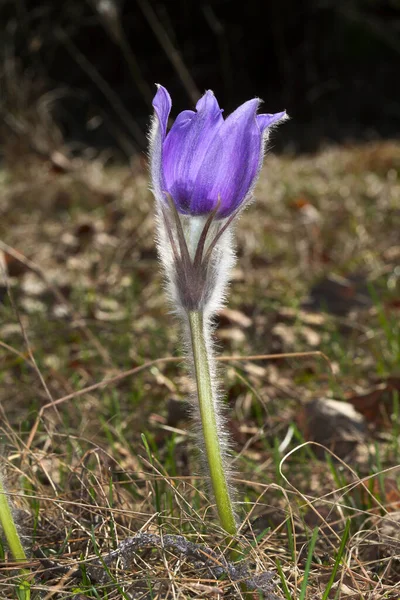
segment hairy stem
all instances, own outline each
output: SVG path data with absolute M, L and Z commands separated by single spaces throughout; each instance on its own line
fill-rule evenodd
M 207 458 L 214 495 L 221 524 L 228 534 L 233 535 L 237 534 L 237 528 L 225 470 L 224 466 L 220 441 L 221 433 L 218 426 L 210 364 L 210 358 L 205 338 L 204 323 L 204 317 L 201 311 L 190 311 L 188 314 L 196 380 L 201 421 Z

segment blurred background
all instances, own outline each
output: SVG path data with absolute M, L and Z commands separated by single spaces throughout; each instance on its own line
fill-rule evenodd
M 246 99 L 256 96 L 264 98 L 266 113 L 286 109 L 293 119 L 274 141 L 275 148 L 311 151 L 330 140 L 343 142 L 395 137 L 400 133 L 400 103 L 396 92 L 400 53 L 400 2 L 396 0 L 314 0 L 269 2 L 224 0 L 192 2 L 187 0 L 171 3 L 160 0 L 1 0 L 1 54 L 0 58 L 2 137 L 19 134 L 31 124 L 36 128 L 34 144 L 48 144 L 55 132 L 44 132 L 52 120 L 59 127 L 59 133 L 74 151 L 91 146 L 97 148 L 117 147 L 125 156 L 144 149 L 155 82 L 162 83 L 170 91 L 174 103 L 173 114 L 192 106 L 206 88 L 213 89 L 227 114 Z

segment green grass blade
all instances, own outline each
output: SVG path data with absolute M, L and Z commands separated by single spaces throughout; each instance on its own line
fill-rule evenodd
M 336 576 L 338 569 L 343 557 L 346 545 L 349 535 L 351 522 L 350 519 L 347 519 L 346 524 L 338 551 L 330 578 L 321 600 L 327 600 L 328 597 Z
M 299 597 L 299 600 L 305 600 L 306 596 L 307 589 L 309 576 L 311 567 L 312 558 L 315 546 L 319 531 L 319 527 L 315 527 L 313 531 L 310 541 L 308 554 L 304 572 L 304 577 L 303 579 Z
M 290 591 L 286 582 L 285 576 L 282 569 L 279 559 L 276 559 L 276 568 L 277 568 L 281 583 L 286 600 L 292 600 L 292 597 Z

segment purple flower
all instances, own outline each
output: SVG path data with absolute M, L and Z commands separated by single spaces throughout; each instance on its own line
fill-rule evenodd
M 260 99 L 249 100 L 239 107 L 225 121 L 213 92 L 208 90 L 198 102 L 195 111 L 185 110 L 178 115 L 170 131 L 167 134 L 167 125 L 172 103 L 168 92 L 164 87 L 159 86 L 153 102 L 155 113 L 151 143 L 151 165 L 153 190 L 157 199 L 162 202 L 166 202 L 166 193 L 171 196 L 175 205 L 180 213 L 194 216 L 207 215 L 218 206 L 216 218 L 224 218 L 229 216 L 250 198 L 262 164 L 269 127 L 288 117 L 285 112 L 256 115 Z

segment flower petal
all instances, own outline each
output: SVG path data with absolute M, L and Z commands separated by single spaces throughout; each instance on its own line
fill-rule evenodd
M 163 145 L 166 133 L 169 114 L 171 109 L 172 102 L 168 92 L 163 86 L 157 85 L 158 89 L 153 101 L 155 112 L 152 122 L 150 134 L 150 150 L 151 178 L 153 191 L 157 201 L 162 202 L 164 197 L 165 185 L 162 166 L 163 156 Z
M 262 132 L 268 127 L 274 124 L 276 124 L 280 121 L 285 121 L 288 117 L 286 111 L 283 111 L 278 113 L 272 114 L 261 114 L 256 117 L 257 122 Z
M 157 92 L 153 100 L 153 106 L 157 115 L 162 132 L 163 138 L 165 138 L 167 129 L 168 120 L 172 104 L 171 98 L 167 90 L 162 86 L 157 84 Z
M 263 130 L 266 126 L 267 118 L 259 123 L 256 119 L 256 112 L 260 101 L 256 98 L 245 103 L 229 116 L 215 136 L 208 150 L 207 156 L 201 166 L 195 183 L 191 206 L 191 214 L 202 214 L 208 212 L 214 208 L 219 198 L 221 199 L 221 206 L 218 212 L 218 217 L 225 217 L 232 213 L 248 195 L 254 183 L 260 167 L 263 154 Z
M 179 114 L 165 140 L 163 150 L 163 163 L 166 188 L 173 198 L 179 210 L 183 212 L 191 211 L 191 198 L 197 175 L 213 139 L 224 122 L 218 103 L 212 91 L 208 90 L 196 105 L 197 112 L 185 111 Z

